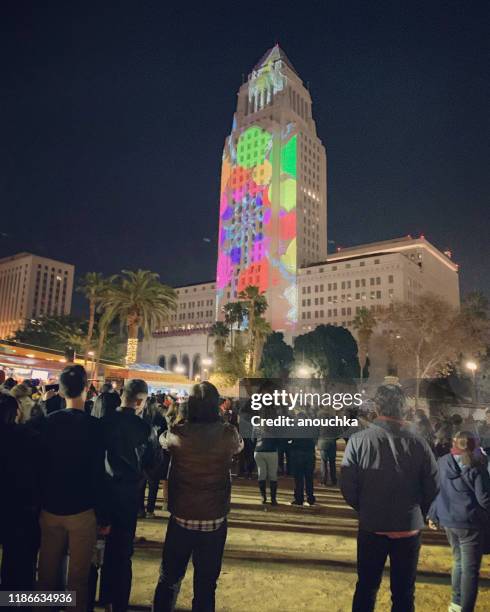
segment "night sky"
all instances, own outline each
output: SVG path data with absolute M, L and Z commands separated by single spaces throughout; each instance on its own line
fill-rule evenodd
M 479 288 L 490 294 L 488 263 L 490 252 L 490 2 L 357 2 L 324 0 L 316 2 L 69 2 L 16 2 L 5 8 L 0 23 L 2 62 L 2 99 L 0 109 L 0 188 L 1 216 L 0 256 L 28 251 L 74 263 L 79 274 L 94 270 L 110 273 L 141 267 L 159 272 L 163 281 L 176 285 L 214 279 L 215 271 L 220 165 L 224 138 L 229 132 L 241 80 L 269 47 L 278 41 L 310 89 L 318 132 L 328 151 L 328 236 L 331 248 L 422 233 L 440 249 L 452 248 L 454 260 L 460 264 L 462 293 Z

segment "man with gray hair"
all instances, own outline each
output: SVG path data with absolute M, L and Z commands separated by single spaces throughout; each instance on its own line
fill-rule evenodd
M 432 502 L 438 493 L 438 469 L 429 445 L 409 429 L 403 419 L 405 410 L 405 399 L 402 389 L 398 385 L 390 384 L 379 387 L 375 399 L 380 415 L 371 426 L 351 436 L 346 447 L 341 470 L 341 491 L 347 503 L 355 509 L 359 517 L 357 560 L 358 579 L 352 607 L 353 612 L 370 612 L 374 609 L 386 559 L 390 557 L 390 584 L 392 596 L 392 612 L 412 612 L 414 608 L 415 582 L 421 539 L 420 531 L 424 526 L 424 519 Z
M 106 445 L 106 473 L 111 504 L 111 532 L 107 538 L 101 580 L 101 601 L 107 606 L 111 606 L 113 612 L 121 612 L 127 609 L 131 590 L 133 542 L 136 530 L 140 491 L 145 472 L 153 470 L 158 462 L 159 452 L 158 442 L 150 425 L 141 418 L 143 409 L 148 395 L 148 387 L 146 381 L 139 379 L 130 379 L 125 384 L 120 405 L 115 412 L 103 417 Z

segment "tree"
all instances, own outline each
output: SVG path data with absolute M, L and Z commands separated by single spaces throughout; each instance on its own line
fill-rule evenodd
M 294 354 L 296 362 L 307 362 L 315 371 L 316 376 L 333 380 L 351 380 L 357 377 L 359 372 L 359 365 L 357 344 L 353 336 L 346 328 L 329 325 L 319 325 L 312 331 L 297 337 L 294 344 Z
M 123 270 L 121 276 L 116 277 L 111 285 L 103 302 L 103 320 L 105 324 L 117 318 L 126 326 L 127 336 L 126 365 L 136 362 L 137 357 L 139 330 L 148 333 L 156 327 L 164 325 L 168 320 L 169 315 L 176 307 L 177 298 L 175 290 L 159 281 L 159 275 L 150 271 L 140 270 L 134 271 Z
M 78 317 L 61 315 L 63 316 L 49 316 L 30 321 L 24 329 L 16 332 L 13 340 L 24 344 L 61 351 L 74 351 L 78 354 L 82 353 L 85 347 L 88 325 L 87 321 Z M 102 356 L 117 362 L 122 358 L 120 338 L 110 329 L 103 345 Z M 96 329 L 93 336 L 94 341 L 98 339 L 98 332 Z
M 254 369 L 250 368 L 250 374 L 254 373 L 254 370 L 258 369 L 261 361 L 263 348 L 266 341 L 272 332 L 271 325 L 262 317 L 256 317 L 255 320 L 254 337 L 252 361 L 253 367 Z
M 214 339 L 215 353 L 223 353 L 226 345 L 226 342 L 230 332 L 227 326 L 222 321 L 217 321 L 209 328 L 208 336 Z
M 257 286 L 250 285 L 241 291 L 238 297 L 245 305 L 248 315 L 249 343 L 248 355 L 247 359 L 248 365 L 247 369 L 249 374 L 254 373 L 257 365 L 256 359 L 259 355 L 258 344 L 263 336 L 267 335 L 265 325 L 264 327 L 265 320 L 261 321 L 262 316 L 266 311 L 268 307 L 267 299 Z
M 84 363 L 86 365 L 90 349 L 94 330 L 96 310 L 103 300 L 110 286 L 111 279 L 105 279 L 101 273 L 95 272 L 89 272 L 81 279 L 77 290 L 84 295 L 88 302 L 89 306 L 89 317 L 88 328 L 85 346 Z
M 358 338 L 359 357 L 360 365 L 360 379 L 364 378 L 364 370 L 368 373 L 368 366 L 367 362 L 369 353 L 369 343 L 377 323 L 376 319 L 372 311 L 363 306 L 356 315 L 354 319 L 353 326 L 357 332 Z
M 288 376 L 293 364 L 294 360 L 293 348 L 284 341 L 284 334 L 280 332 L 274 332 L 269 335 L 264 343 L 260 365 L 260 369 L 266 378 L 284 378 Z
M 416 382 L 415 395 L 415 402 L 418 407 L 420 393 L 420 383 L 421 379 L 435 376 L 450 364 L 455 363 L 462 355 L 473 356 L 485 348 L 485 339 L 488 334 L 488 326 L 484 319 L 476 317 L 473 310 L 464 307 L 459 311 L 440 297 L 430 293 L 425 293 L 410 303 L 395 302 L 381 313 L 380 317 L 384 324 L 390 328 L 390 333 L 385 335 L 385 341 L 398 366 L 403 367 L 408 374 L 414 377 Z
M 29 321 L 25 328 L 16 332 L 12 339 L 17 342 L 34 346 L 62 351 L 73 350 L 77 353 L 81 353 L 85 342 L 86 330 L 83 326 L 83 322 L 79 319 L 69 315 L 61 315 L 59 316 L 42 316 L 37 319 Z
M 236 327 L 240 328 L 244 321 L 248 313 L 245 305 L 241 302 L 230 302 L 224 305 L 223 309 L 225 316 L 225 323 L 229 326 L 231 343 L 233 347 L 234 341 L 233 329 Z
M 489 318 L 490 307 L 490 303 L 487 297 L 481 291 L 475 291 L 467 294 L 464 299 L 462 305 L 462 312 L 471 315 L 477 319 L 486 320 Z

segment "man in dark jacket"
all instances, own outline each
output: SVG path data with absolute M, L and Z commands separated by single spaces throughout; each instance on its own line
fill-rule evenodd
M 40 476 L 39 463 L 39 437 L 36 432 L 27 426 L 19 423 L 21 415 L 17 400 L 9 394 L 0 392 L 0 489 L 2 496 L 0 507 L 0 542 L 2 546 L 1 577 L 0 590 L 18 591 L 34 589 L 36 563 L 39 544 L 39 480 Z
M 398 385 L 384 385 L 377 390 L 376 401 L 380 415 L 369 428 L 355 434 L 349 440 L 342 463 L 341 488 L 345 501 L 355 509 L 359 516 L 358 549 L 358 578 L 353 603 L 353 612 L 373 612 L 386 560 L 389 555 L 393 610 L 414 611 L 415 580 L 420 546 L 420 531 L 424 526 L 424 519 L 438 491 L 438 476 L 436 463 L 428 444 L 409 430 L 402 419 L 405 405 L 403 392 Z
M 62 562 L 68 547 L 70 555 L 67 584 L 67 589 L 77 593 L 75 610 L 85 611 L 87 606 L 87 593 L 89 570 L 97 533 L 97 523 L 106 531 L 108 523 L 104 499 L 104 443 L 101 423 L 84 412 L 87 387 L 87 376 L 83 366 L 71 365 L 66 367 L 60 375 L 59 386 L 60 393 L 66 402 L 66 409 L 56 411 L 38 421 L 41 450 L 39 457 L 42 463 L 41 482 L 41 544 L 39 560 L 39 590 L 57 590 Z
M 151 426 L 140 417 L 148 395 L 148 387 L 145 381 L 138 379 L 127 380 L 124 388 L 121 405 L 114 413 L 103 417 L 102 422 L 105 430 L 107 487 L 111 502 L 110 509 L 111 531 L 107 538 L 101 580 L 101 599 L 105 605 L 111 604 L 113 612 L 121 612 L 127 609 L 131 590 L 133 542 L 135 536 L 140 492 L 145 471 L 151 471 L 156 465 L 158 458 L 158 443 Z
M 171 456 L 171 464 L 169 476 L 169 509 L 171 516 L 167 529 L 159 580 L 155 593 L 153 609 L 157 612 L 169 612 L 174 610 L 180 587 L 189 560 L 192 555 L 194 568 L 194 589 L 193 610 L 211 612 L 215 611 L 215 590 L 220 571 L 227 531 L 226 517 L 230 507 L 231 485 L 230 469 L 233 457 L 243 449 L 243 443 L 235 427 L 220 420 L 218 391 L 211 383 L 205 382 L 195 386 L 188 400 L 187 422 L 173 426 L 167 434 L 164 442 Z

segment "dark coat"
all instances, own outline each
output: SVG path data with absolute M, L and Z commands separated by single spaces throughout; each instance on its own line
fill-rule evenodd
M 346 501 L 358 512 L 360 528 L 369 532 L 392 531 L 409 531 L 424 528 L 424 518 L 438 492 L 438 472 L 436 462 L 428 444 L 402 425 L 398 420 L 378 418 L 373 422 L 372 426 L 351 436 L 347 445 L 342 463 L 341 478 L 341 490 Z
M 440 491 L 436 499 L 430 508 L 429 517 L 432 521 L 445 527 L 464 529 L 472 529 L 479 528 L 484 520 L 490 520 L 486 513 L 490 512 L 490 478 L 487 470 L 483 467 L 467 467 L 461 464 L 458 459 L 450 454 L 446 454 L 438 460 L 440 479 Z

